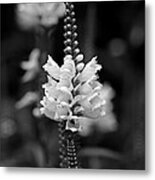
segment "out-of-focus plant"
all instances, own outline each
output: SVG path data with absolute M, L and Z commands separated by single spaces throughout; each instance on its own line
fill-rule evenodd
M 36 3 L 22 4 L 18 4 L 17 9 L 17 21 L 21 28 L 27 30 L 35 29 L 41 26 L 45 28 L 51 28 L 51 26 L 56 25 L 58 22 L 59 18 L 64 16 L 65 8 L 65 7 L 64 3 L 57 3 L 51 2 L 53 3 Z
M 59 122 L 60 144 L 61 145 L 60 152 L 60 156 L 61 160 L 60 167 L 65 168 L 78 168 L 79 164 L 77 154 L 76 137 L 78 133 L 85 135 L 89 132 L 90 128 L 93 124 L 97 124 L 103 121 L 108 120 L 110 121 L 109 125 L 110 125 L 112 129 L 116 126 L 115 119 L 111 118 L 105 119 L 106 116 L 112 117 L 112 112 L 111 114 L 112 106 L 111 100 L 114 94 L 112 89 L 108 84 L 102 85 L 98 80 L 97 71 L 101 70 L 102 67 L 96 61 L 97 57 L 92 58 L 88 63 L 84 63 L 84 55 L 80 51 L 78 47 L 78 42 L 76 39 L 77 35 L 76 30 L 77 28 L 74 9 L 74 5 L 71 3 L 66 3 L 66 16 L 64 21 L 65 23 L 64 27 L 65 33 L 64 32 L 65 42 L 64 40 L 65 48 L 64 50 L 65 54 L 63 66 L 59 67 L 57 63 L 49 55 L 47 62 L 43 67 L 48 74 L 47 76 L 48 82 L 43 85 L 45 95 L 40 103 L 41 103 L 42 107 L 40 109 L 42 114 L 55 121 Z
M 36 92 L 32 92 L 30 91 L 28 92 L 17 102 L 15 106 L 16 106 L 17 109 L 21 109 L 32 104 L 32 103 L 36 103 L 39 99 L 39 94 Z
M 16 104 L 16 108 L 19 109 L 23 108 L 29 105 L 39 102 L 40 97 L 41 99 L 39 92 L 38 94 L 39 88 L 39 82 L 41 71 L 41 65 L 46 59 L 48 52 L 51 47 L 51 32 L 53 32 L 54 28 L 54 27 L 58 22 L 59 18 L 63 17 L 65 12 L 65 7 L 64 3 L 57 3 L 51 2 L 53 3 L 30 3 L 18 4 L 16 10 L 17 23 L 18 23 L 21 29 L 26 30 L 34 31 L 35 39 L 35 47 L 31 52 L 28 60 L 21 63 L 21 67 L 25 72 L 25 73 L 22 78 L 22 82 L 25 83 L 32 83 L 38 79 L 38 86 L 36 86 L 36 90 L 27 92 L 25 94 Z M 33 114 L 38 117 L 39 113 L 38 108 L 33 109 Z
M 21 79 L 22 85 L 20 85 L 24 87 L 21 88 L 24 93 L 25 94 L 21 94 L 21 98 L 15 103 L 16 110 L 22 113 L 23 110 L 30 114 L 29 119 L 32 113 L 32 117 L 39 118 L 41 117 L 40 110 L 38 105 L 41 98 L 41 80 L 43 77 L 42 73 L 41 66 L 45 61 L 47 57 L 47 55 L 51 50 L 52 44 L 51 37 L 55 29 L 55 27 L 58 23 L 60 18 L 64 16 L 65 12 L 65 7 L 64 3 L 57 3 L 52 2 L 53 3 L 30 3 L 20 4 L 22 3 L 16 5 L 16 21 L 20 29 L 24 31 L 28 31 L 34 35 L 34 47 L 31 51 L 29 57 L 26 61 L 21 62 L 21 67 L 25 73 Z M 43 134 L 43 129 L 40 127 L 39 122 L 34 119 L 33 126 L 31 123 L 30 125 L 39 132 L 40 136 L 38 139 L 38 142 L 46 154 L 46 147 L 44 147 L 42 138 Z M 47 167 L 49 162 L 47 159 L 46 163 Z M 38 163 L 37 166 L 42 166 L 42 164 Z
M 39 64 L 40 50 L 36 48 L 37 49 L 33 49 L 29 56 L 29 60 L 27 61 L 22 62 L 21 65 L 22 69 L 26 71 L 23 77 L 22 78 L 22 82 L 26 83 L 27 82 L 33 80 L 40 71 Z

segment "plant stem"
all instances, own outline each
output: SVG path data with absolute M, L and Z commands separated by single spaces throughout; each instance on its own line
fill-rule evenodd
M 60 167 L 63 168 L 79 168 L 79 166 L 77 154 L 78 149 L 77 148 L 77 141 L 76 143 L 77 134 L 69 130 L 70 131 L 66 130 L 65 131 L 66 121 L 64 121 L 59 123 L 59 136 L 60 150 L 59 148 L 61 162 L 60 163 Z M 77 29 L 77 25 L 75 24 L 76 20 L 75 17 L 74 6 L 73 4 L 69 2 L 70 3 L 65 3 L 66 7 L 66 10 L 64 22 L 64 31 L 65 31 L 64 35 L 65 39 L 64 43 L 65 47 L 64 49 L 65 55 L 72 55 L 73 60 L 75 60 L 76 56 L 80 53 L 80 49 L 78 47 L 78 41 L 76 40 L 77 36 L 76 29 Z

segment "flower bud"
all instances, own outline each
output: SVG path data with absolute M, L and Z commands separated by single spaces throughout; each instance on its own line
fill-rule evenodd
M 64 61 L 68 60 L 72 60 L 72 55 L 67 55 L 64 57 Z
M 76 56 L 76 61 L 79 62 L 83 60 L 84 59 L 84 55 L 82 54 L 80 54 Z
M 83 71 L 81 70 L 83 69 L 85 64 L 81 62 L 82 63 L 77 64 L 76 68 L 78 72 L 79 71 Z

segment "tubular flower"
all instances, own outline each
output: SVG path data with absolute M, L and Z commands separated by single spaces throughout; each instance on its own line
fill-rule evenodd
M 64 58 L 64 63 L 60 68 L 57 63 L 49 56 L 48 57 L 47 63 L 43 66 L 44 70 L 48 73 L 47 77 L 48 81 L 43 86 L 45 95 L 41 101 L 41 113 L 46 115 L 47 117 L 56 121 L 66 121 L 66 129 L 73 131 L 87 132 L 91 125 L 100 121 L 104 121 L 105 116 L 111 113 L 112 107 L 112 103 L 110 102 L 114 95 L 112 88 L 108 84 L 103 85 L 97 80 L 98 76 L 97 77 L 97 73 L 102 67 L 96 62 L 97 57 L 92 58 L 87 64 L 82 63 L 83 58 L 83 54 L 79 54 L 74 61 L 71 55 L 66 55 Z

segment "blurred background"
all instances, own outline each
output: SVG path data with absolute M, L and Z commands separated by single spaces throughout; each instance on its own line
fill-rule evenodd
M 112 2 L 90 2 L 74 3 L 78 29 L 78 39 L 80 43 L 80 49 L 85 55 L 85 61 L 89 61 L 92 57 L 97 55 L 99 63 L 104 67 L 99 73 L 101 83 L 108 82 L 115 92 L 115 96 L 112 101 L 113 103 L 113 116 L 106 119 L 103 129 L 99 126 L 94 126 L 93 130 L 88 134 L 80 137 L 80 147 L 79 156 L 82 168 L 105 169 L 145 169 L 145 1 L 116 1 Z M 47 54 L 51 54 L 54 60 L 60 65 L 63 63 L 63 39 L 63 13 L 64 9 L 63 5 L 57 6 L 52 5 L 49 9 L 49 14 L 44 18 L 44 12 L 48 12 L 46 6 L 39 9 L 33 9 L 15 4 L 0 4 L 1 18 L 1 55 L 0 59 L 1 65 L 1 76 L 0 80 L 1 88 L 0 113 L 0 142 L 1 146 L 0 159 L 0 166 L 35 167 L 59 167 L 58 136 L 57 124 L 45 117 L 40 118 L 38 110 L 39 105 L 38 101 L 40 94 L 38 96 L 39 83 L 44 81 L 44 77 L 40 77 L 41 66 L 46 60 Z M 117 123 L 117 128 L 113 128 L 111 123 L 113 118 Z

